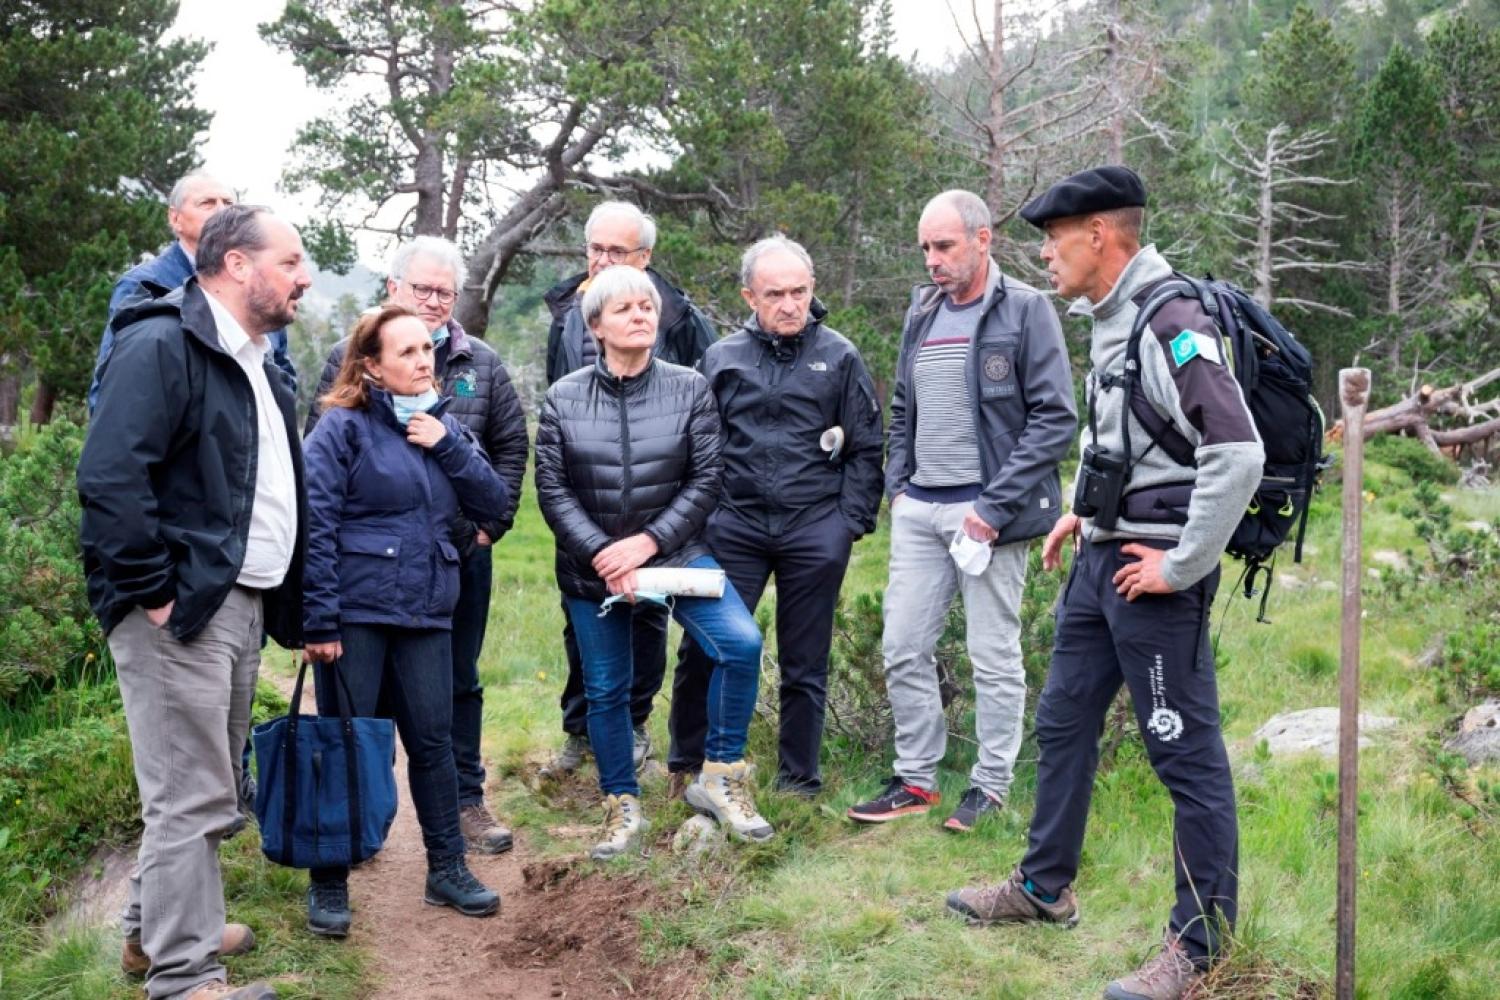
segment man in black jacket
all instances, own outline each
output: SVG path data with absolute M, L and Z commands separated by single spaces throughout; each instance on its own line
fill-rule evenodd
M 546 374 L 547 386 L 576 370 L 594 365 L 598 347 L 582 318 L 579 303 L 590 282 L 608 266 L 625 264 L 645 271 L 662 300 L 654 357 L 677 365 L 694 366 L 717 337 L 712 325 L 684 295 L 649 266 L 656 237 L 655 222 L 637 207 L 625 202 L 604 202 L 595 207 L 584 226 L 587 270 L 572 276 L 550 289 L 544 298 L 552 317 L 548 340 Z M 660 689 L 665 675 L 668 610 L 649 601 L 633 606 L 632 637 L 635 670 L 631 696 L 635 764 L 638 769 L 651 751 L 646 725 L 655 695 Z M 552 765 L 562 772 L 577 769 L 588 751 L 587 710 L 579 652 L 564 601 L 564 645 L 568 663 L 568 676 L 560 699 L 566 742 Z
M 116 322 L 117 340 L 78 467 L 77 481 L 83 512 L 80 536 L 91 604 L 109 639 L 125 708 L 145 825 L 125 918 L 124 968 L 147 971 L 146 993 L 153 998 L 259 1000 L 276 994 L 261 982 L 231 991 L 220 956 L 248 951 L 255 939 L 244 925 L 227 924 L 216 848 L 236 821 L 239 752 L 248 732 L 263 631 L 285 646 L 300 646 L 302 562 L 306 523 L 302 468 L 290 379 L 271 363 L 268 333 L 290 323 L 310 282 L 298 233 L 263 207 L 225 207 L 204 226 L 198 249 L 198 274 L 177 291 L 126 309 Z
M 776 577 L 778 647 L 781 673 L 778 786 L 809 796 L 822 788 L 819 762 L 834 611 L 853 542 L 874 529 L 882 491 L 882 420 L 872 381 L 855 345 L 821 322 L 827 312 L 814 297 L 814 265 L 803 246 L 776 235 L 753 244 L 742 257 L 742 296 L 753 312 L 743 327 L 710 347 L 699 365 L 715 396 L 725 431 L 723 494 L 704 531 L 710 549 L 749 608 L 754 609 L 772 574 Z M 672 745 L 668 765 L 673 774 L 689 775 L 702 767 L 707 726 L 706 702 L 711 664 L 698 645 L 685 638 L 675 677 L 670 723 Z
M 452 400 L 448 411 L 472 432 L 508 488 L 511 501 L 503 519 L 478 525 L 462 520 L 453 526 L 453 539 L 461 554 L 459 600 L 452 621 L 453 705 L 452 741 L 459 782 L 460 825 L 468 848 L 483 853 L 500 853 L 512 848 L 512 833 L 496 820 L 484 801 L 486 774 L 480 752 L 483 692 L 478 675 L 478 660 L 485 637 L 493 579 L 492 546 L 513 526 L 529 449 L 524 413 L 505 365 L 489 345 L 468 335 L 452 315 L 464 266 L 459 249 L 451 242 L 434 236 L 419 236 L 399 247 L 391 260 L 386 290 L 390 301 L 413 309 L 427 325 L 435 343 L 434 366 L 442 395 Z M 326 362 L 304 433 L 310 433 L 321 412 L 317 401 L 333 386 L 347 346 L 347 338 L 334 346 Z

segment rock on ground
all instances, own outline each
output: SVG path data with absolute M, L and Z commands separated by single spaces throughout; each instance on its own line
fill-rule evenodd
M 1459 734 L 1447 741 L 1446 746 L 1450 751 L 1461 754 L 1472 765 L 1491 762 L 1500 762 L 1500 700 L 1492 699 L 1470 709 L 1461 722 Z
M 1279 714 L 1266 722 L 1255 734 L 1255 739 L 1266 741 L 1273 756 L 1312 752 L 1331 757 L 1337 755 L 1339 720 L 1339 710 L 1335 707 L 1320 707 Z M 1396 718 L 1359 713 L 1360 747 L 1369 746 L 1370 742 L 1365 734 L 1393 727 L 1400 721 Z

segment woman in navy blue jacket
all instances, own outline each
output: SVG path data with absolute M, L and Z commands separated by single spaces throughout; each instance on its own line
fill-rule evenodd
M 508 488 L 435 390 L 432 339 L 424 323 L 405 306 L 387 305 L 358 321 L 333 388 L 321 401 L 326 411 L 305 443 L 309 525 L 304 590 L 304 634 L 307 658 L 321 664 L 317 684 L 320 712 L 335 715 L 343 689 L 333 671 L 343 676 L 354 715 L 375 716 L 378 706 L 391 710 L 409 758 L 409 783 L 429 860 L 424 901 L 477 917 L 498 912 L 499 896 L 481 884 L 466 867 L 459 823 L 456 774 L 451 743 L 451 620 L 459 590 L 459 554 L 449 528 L 460 515 L 478 524 L 500 519 L 507 512 Z M 308 929 L 324 936 L 344 937 L 350 925 L 346 868 L 313 869 L 308 901 Z

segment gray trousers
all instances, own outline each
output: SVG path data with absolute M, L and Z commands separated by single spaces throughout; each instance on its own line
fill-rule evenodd
M 262 612 L 260 595 L 236 586 L 204 629 L 189 643 L 178 642 L 168 631 L 154 627 L 139 607 L 129 614 L 109 636 L 127 719 L 145 826 L 121 924 L 127 936 L 138 935 L 151 963 L 145 989 L 152 1000 L 180 997 L 206 981 L 227 979 L 218 956 L 226 916 L 218 854 L 219 841 L 236 822 L 241 751 L 249 729 L 251 707 L 260 659 Z
M 1021 740 L 1025 695 L 1025 678 L 1020 645 L 1019 607 L 1025 574 L 1027 542 L 995 546 L 988 569 L 978 577 L 961 573 L 947 551 L 971 506 L 970 502 L 939 504 L 905 497 L 893 504 L 889 582 L 884 601 L 883 651 L 885 679 L 895 722 L 895 774 L 909 784 L 932 792 L 937 789 L 937 770 L 946 750 L 947 732 L 934 656 L 954 594 L 962 596 L 967 625 L 966 642 L 974 679 L 979 754 L 970 774 L 970 784 L 1003 799 L 1009 790 Z

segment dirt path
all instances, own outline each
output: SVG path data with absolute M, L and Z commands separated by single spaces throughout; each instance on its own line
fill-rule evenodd
M 640 962 L 637 911 L 658 904 L 641 882 L 628 877 L 606 877 L 586 860 L 540 860 L 529 851 L 525 832 L 517 832 L 515 849 L 501 856 L 468 855 L 474 874 L 502 895 L 502 912 L 491 918 L 473 919 L 422 902 L 427 860 L 407 784 L 406 757 L 398 742 L 396 772 L 401 807 L 382 853 L 350 874 L 350 890 L 355 919 L 349 941 L 369 954 L 378 985 L 371 1000 L 547 1000 L 628 996 L 680 1000 L 700 995 L 702 983 L 695 969 L 685 966 L 647 968 Z M 304 692 L 305 711 L 313 711 L 309 692 Z

